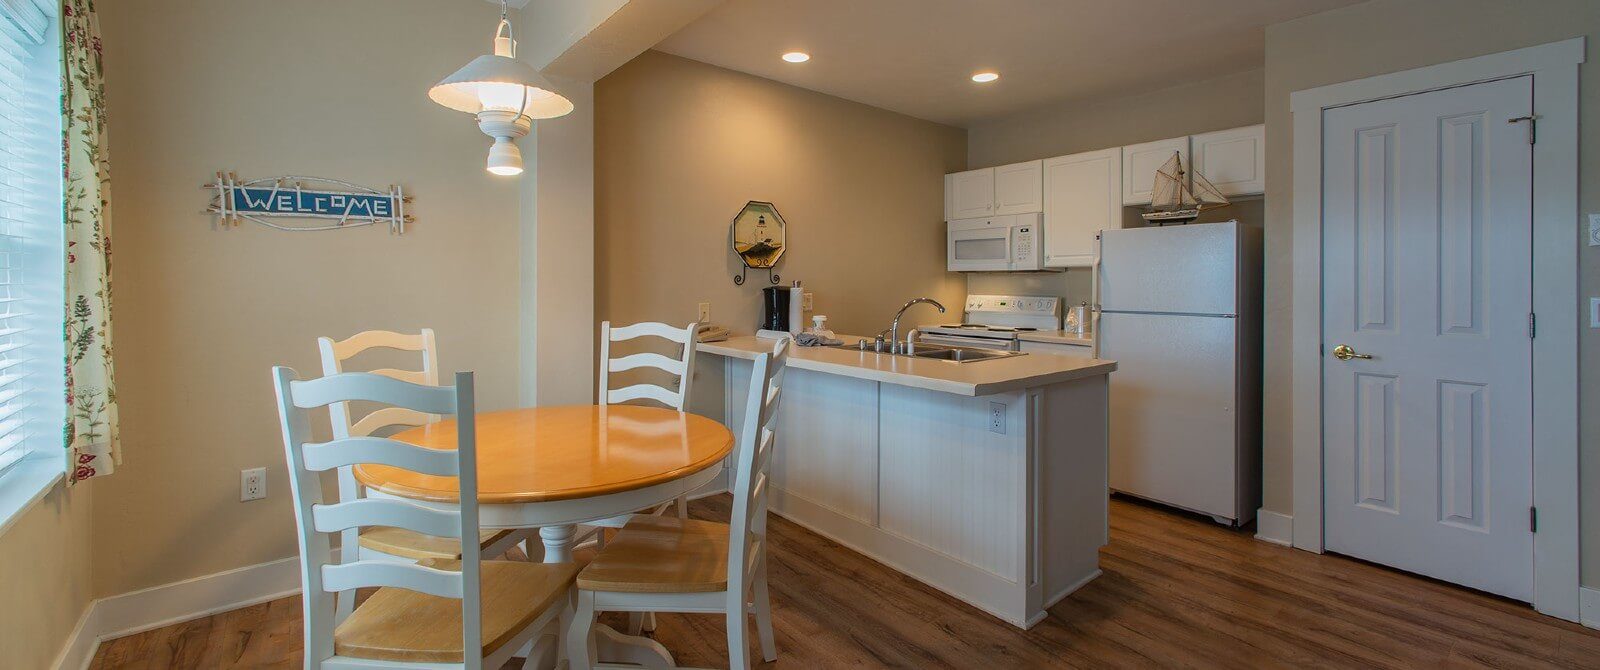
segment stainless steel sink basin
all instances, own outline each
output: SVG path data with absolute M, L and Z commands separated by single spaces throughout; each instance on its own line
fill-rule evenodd
M 966 363 L 1027 355 L 1023 352 L 941 345 L 918 344 L 912 354 L 883 352 L 880 354 L 948 361 L 958 363 Z M 833 347 L 848 350 L 863 350 L 858 342 L 849 344 L 833 345 Z M 873 352 L 870 342 L 864 351 Z
M 1024 355 L 1022 352 L 1017 352 L 972 348 L 953 348 L 923 349 L 916 349 L 912 357 L 954 361 L 960 363 Z

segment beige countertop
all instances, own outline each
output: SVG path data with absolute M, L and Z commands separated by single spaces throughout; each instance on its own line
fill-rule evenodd
M 1062 344 L 1080 346 L 1093 346 L 1092 332 L 1081 336 L 1070 331 L 1062 330 L 1056 331 L 1039 331 L 1018 333 L 1018 339 L 1026 341 L 1055 344 Z
M 1027 355 L 962 363 L 828 347 L 794 347 L 787 364 L 796 368 L 967 396 L 979 396 L 1047 385 L 1110 373 L 1117 368 L 1115 361 L 1057 356 Z M 750 360 L 774 347 L 776 341 L 752 336 L 736 336 L 723 341 L 698 344 L 696 352 Z M 840 335 L 836 338 L 854 343 L 859 337 Z

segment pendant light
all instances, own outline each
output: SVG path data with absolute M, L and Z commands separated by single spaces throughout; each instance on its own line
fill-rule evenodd
M 428 94 L 432 100 L 446 107 L 475 115 L 481 131 L 494 139 L 487 161 L 487 171 L 499 175 L 516 175 L 523 172 L 521 153 L 514 140 L 530 133 L 533 120 L 560 117 L 572 111 L 575 105 L 561 95 L 531 65 L 516 59 L 516 46 L 505 0 L 501 0 L 501 17 L 494 39 L 494 54 L 478 57 L 431 88 Z

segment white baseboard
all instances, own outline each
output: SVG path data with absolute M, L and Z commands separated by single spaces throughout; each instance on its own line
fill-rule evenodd
M 1293 516 L 1270 511 L 1264 509 L 1258 509 L 1256 517 L 1257 529 L 1256 539 L 1288 547 L 1293 545 Z
M 1580 622 L 1587 627 L 1600 629 L 1600 589 L 1585 587 L 1580 587 Z
M 91 602 L 57 659 L 55 670 L 80 670 L 88 666 L 101 642 L 293 595 L 300 591 L 300 566 L 298 557 L 290 557 L 100 599 Z

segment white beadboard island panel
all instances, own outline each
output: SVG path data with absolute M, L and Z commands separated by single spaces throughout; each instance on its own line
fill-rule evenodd
M 1046 616 L 1045 609 L 1100 574 L 1097 552 L 1107 539 L 1107 374 L 1116 368 L 1113 362 L 1040 355 L 962 364 L 819 348 L 793 349 L 782 402 L 771 501 L 771 511 L 1022 628 L 1030 627 Z M 751 337 L 701 345 L 701 365 L 721 361 L 722 370 L 703 373 L 693 405 L 710 413 L 719 409 L 735 432 L 748 389 L 750 358 L 773 343 Z M 990 429 L 992 403 L 1005 404 L 1002 433 Z M 703 382 L 722 379 L 722 388 Z

